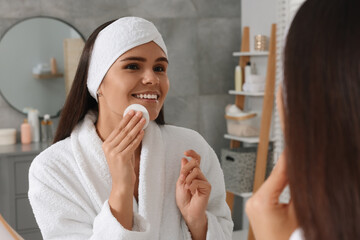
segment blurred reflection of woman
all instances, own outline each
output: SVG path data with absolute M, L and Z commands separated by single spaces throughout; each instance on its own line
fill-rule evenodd
M 231 238 L 233 224 L 228 206 L 225 201 L 225 192 L 223 176 L 217 157 L 213 150 L 199 134 L 192 130 L 166 125 L 164 121 L 163 106 L 169 87 L 167 74 L 168 60 L 166 47 L 160 34 L 153 24 L 143 19 L 134 17 L 127 17 L 106 23 L 96 29 L 85 44 L 73 85 L 62 112 L 54 144 L 36 157 L 31 166 L 29 174 L 30 183 L 29 198 L 38 224 L 45 239 L 206 239 L 218 240 Z M 124 109 L 131 104 L 140 104 L 146 107 L 151 120 L 147 128 L 142 130 L 146 122 L 141 112 L 130 111 L 123 117 Z

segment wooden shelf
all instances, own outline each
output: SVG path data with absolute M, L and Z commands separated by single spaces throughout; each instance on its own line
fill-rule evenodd
M 58 73 L 54 74 L 48 73 L 50 74 L 33 74 L 33 77 L 36 79 L 46 79 L 59 78 L 63 77 L 63 74 L 62 73 Z
M 269 54 L 269 52 L 267 51 L 259 51 L 257 52 L 233 52 L 233 56 L 235 57 L 246 56 L 268 56 Z
M 264 92 L 247 92 L 241 91 L 229 90 L 229 94 L 234 95 L 252 96 L 256 97 L 260 97 L 264 96 Z

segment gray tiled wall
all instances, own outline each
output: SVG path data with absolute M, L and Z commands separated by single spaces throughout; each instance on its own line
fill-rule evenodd
M 153 21 L 163 36 L 168 48 L 170 64 L 169 75 L 171 87 L 165 105 L 166 122 L 176 125 L 191 128 L 201 133 L 219 155 L 222 147 L 228 146 L 229 142 L 223 138 L 223 134 L 226 130 L 226 123 L 224 119 L 224 108 L 226 104 L 234 102 L 234 98 L 228 95 L 227 91 L 233 88 L 233 74 L 237 59 L 232 57 L 231 53 L 240 49 L 240 0 L 103 0 L 33 0 L 29 1 L 17 0 L 0 0 L 0 34 L 2 35 L 11 25 L 24 18 L 35 16 L 49 16 L 59 18 L 69 23 L 79 30 L 87 38 L 96 27 L 106 21 L 123 16 L 135 15 Z M 10 107 L 0 95 L 0 128 L 11 127 L 19 128 L 24 116 Z

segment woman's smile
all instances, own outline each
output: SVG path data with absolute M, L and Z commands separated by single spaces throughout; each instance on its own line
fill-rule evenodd
M 160 94 L 157 92 L 151 91 L 147 91 L 145 92 L 141 92 L 132 94 L 132 98 L 133 97 L 141 102 L 150 103 L 158 103 L 158 99 L 160 98 Z

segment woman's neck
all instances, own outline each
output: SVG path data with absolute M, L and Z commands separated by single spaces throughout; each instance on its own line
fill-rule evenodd
M 98 134 L 102 141 L 105 141 L 107 138 L 111 133 L 118 125 L 122 119 L 122 116 L 120 116 L 116 114 L 109 113 L 107 114 L 99 110 L 98 118 L 96 123 L 95 124 L 96 130 Z

